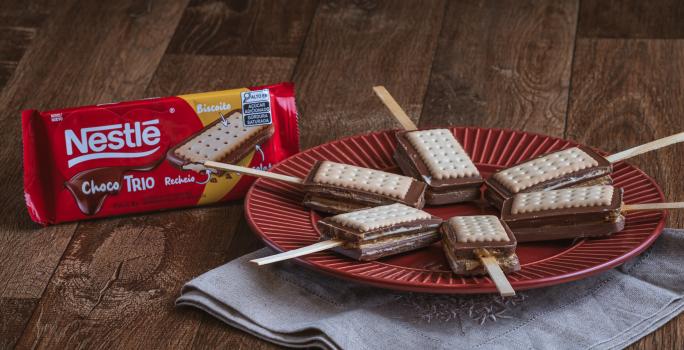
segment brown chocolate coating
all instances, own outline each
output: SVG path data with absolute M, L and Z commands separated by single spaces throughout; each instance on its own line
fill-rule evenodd
M 420 209 L 424 207 L 425 203 L 424 195 L 426 187 L 424 183 L 413 180 L 406 195 L 403 199 L 398 199 L 393 197 L 355 189 L 343 188 L 337 186 L 317 183 L 312 181 L 322 162 L 317 161 L 303 182 L 304 189 L 307 193 L 303 202 L 305 206 L 313 209 L 335 214 L 393 203 L 402 203 Z
M 622 204 L 623 192 L 622 188 L 614 188 L 612 199 L 609 205 L 586 207 L 580 207 L 557 209 L 550 209 L 533 212 L 513 214 L 511 209 L 513 204 L 514 198 L 509 199 L 505 202 L 501 211 L 501 219 L 515 232 L 515 228 L 522 227 L 528 227 L 548 225 L 570 225 L 576 223 L 580 223 L 596 221 L 613 221 L 616 217 L 620 215 L 620 209 Z
M 466 276 L 485 275 L 489 273 L 479 259 L 474 259 L 460 258 L 452 255 L 449 250 L 445 249 L 447 260 L 453 272 L 458 275 Z M 499 266 L 505 274 L 521 270 L 521 269 L 518 257 L 515 253 L 509 255 L 497 256 L 496 259 Z
M 520 242 L 603 236 L 620 231 L 624 228 L 624 218 L 621 214 L 623 192 L 622 188 L 615 188 L 609 205 L 600 206 L 554 209 L 518 214 L 512 214 L 511 209 L 514 198 L 509 199 L 504 202 L 500 217 L 510 228 Z
M 440 237 L 438 229 L 442 222 L 437 216 L 427 219 L 414 221 L 362 232 L 360 230 L 344 226 L 327 218 L 318 221 L 317 226 L 323 239 L 341 239 L 346 242 L 344 246 L 332 249 L 342 254 L 363 261 L 373 260 L 382 257 L 422 248 L 438 241 Z
M 578 186 L 581 183 L 585 183 L 595 179 L 601 178 L 612 173 L 612 164 L 599 154 L 587 147 L 583 146 L 576 146 L 580 149 L 596 160 L 599 166 L 584 169 L 568 174 L 562 177 L 549 180 L 535 185 L 519 192 L 520 193 L 532 192 Z M 484 195 L 485 199 L 497 208 L 501 209 L 504 202 L 516 194 L 511 192 L 504 186 L 494 179 L 493 175 L 486 180 L 486 190 Z M 547 153 L 534 159 L 543 157 L 551 153 Z M 506 170 L 501 168 L 497 173 Z M 529 159 L 522 162 L 529 162 Z
M 604 237 L 623 230 L 625 225 L 625 220 L 624 216 L 620 215 L 612 221 L 577 222 L 569 225 L 546 225 L 540 226 L 518 227 L 512 229 L 519 242 L 526 242 L 584 238 L 597 237 Z
M 439 240 L 440 236 L 437 230 L 432 230 L 418 233 L 399 238 L 381 240 L 374 242 L 361 244 L 355 248 L 337 247 L 331 250 L 341 254 L 360 261 L 372 261 L 384 257 L 398 254 L 423 248 L 431 245 Z
M 473 177 L 452 179 L 433 179 L 427 166 L 413 146 L 406 137 L 407 131 L 399 131 L 396 133 L 397 143 L 397 147 L 393 157 L 405 175 L 413 177 L 427 184 L 426 199 L 426 203 L 430 205 L 438 205 L 462 202 L 476 200 L 480 198 L 480 188 L 483 182 L 482 177 L 478 175 Z
M 508 236 L 508 241 L 488 242 L 459 242 L 453 227 L 446 220 L 439 229 L 442 236 L 442 243 L 445 249 L 451 252 L 450 254 L 457 258 L 474 259 L 479 259 L 476 250 L 480 249 L 484 249 L 491 255 L 496 257 L 501 256 L 507 256 L 513 254 L 515 251 L 517 243 L 516 238 L 510 228 L 502 220 L 501 223 Z
M 340 214 L 358 210 L 367 209 L 380 205 L 375 203 L 366 203 L 358 201 L 348 200 L 343 200 L 338 197 L 323 194 L 313 193 L 306 193 L 303 200 L 303 205 L 308 208 L 325 213 L 336 214 Z

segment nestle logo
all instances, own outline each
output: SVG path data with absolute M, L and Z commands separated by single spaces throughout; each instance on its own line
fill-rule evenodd
M 62 113 L 54 113 L 56 114 L 51 114 L 51 121 L 54 122 L 59 122 L 63 120 Z
M 73 156 L 76 150 L 80 155 L 68 160 L 68 168 L 90 160 L 101 159 L 132 158 L 141 158 L 152 154 L 159 150 L 160 146 L 144 151 L 138 151 L 138 149 L 156 146 L 160 143 L 161 132 L 155 125 L 159 124 L 159 119 L 140 122 L 107 125 L 92 127 L 82 128 L 78 134 L 71 129 L 65 130 L 65 143 L 67 156 Z M 125 147 L 135 152 L 121 152 Z

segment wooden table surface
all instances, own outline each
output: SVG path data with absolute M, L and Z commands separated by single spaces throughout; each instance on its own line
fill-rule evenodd
M 22 197 L 20 110 L 27 108 L 45 109 L 245 86 L 292 79 L 297 86 L 303 148 L 344 136 L 397 126 L 371 91 L 371 85 L 384 84 L 419 125 L 471 125 L 513 128 L 569 138 L 612 152 L 684 130 L 684 4 L 679 1 L 534 0 L 486 1 L 226 1 L 206 0 L 150 1 L 0 0 L 0 162 L 0 217 L 0 348 L 126 347 L 147 348 L 187 347 L 270 348 L 275 347 L 192 309 L 175 309 L 173 304 L 183 282 L 261 246 L 243 219 L 242 203 L 59 225 L 42 229 L 29 220 Z M 683 200 L 684 144 L 638 157 L 632 161 L 660 181 L 668 198 Z M 684 315 L 633 345 L 634 349 L 681 349 L 684 343 Z M 684 227 L 682 212 L 672 214 L 669 226 Z

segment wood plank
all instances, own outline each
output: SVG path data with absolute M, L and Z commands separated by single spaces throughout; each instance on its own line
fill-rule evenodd
M 449 2 L 446 13 L 447 20 L 440 36 L 424 107 L 420 121 L 421 126 L 458 125 L 470 125 L 512 128 L 558 136 L 562 135 L 565 118 L 577 13 L 577 1 L 539 1 L 528 0 L 524 1 L 469 1 Z
M 0 5 L 2 11 L 0 14 L 0 90 L 8 82 L 22 57 L 42 24 L 42 20 L 49 10 L 55 7 L 55 0 L 37 1 L 7 0 L 1 0 Z
M 280 0 L 276 1 L 207 0 L 192 0 L 186 10 L 170 45 L 168 53 L 176 54 L 233 55 L 297 57 L 299 53 L 317 4 L 317 0 L 291 1 Z
M 591 38 L 684 38 L 684 27 L 681 22 L 684 17 L 684 2 L 677 0 L 644 1 L 634 0 L 582 0 L 578 30 L 578 37 Z
M 577 43 L 567 134 L 569 138 L 612 152 L 618 151 L 679 132 L 683 131 L 684 102 L 680 98 L 684 85 L 680 78 L 684 71 L 684 42 L 676 41 L 591 39 L 579 39 Z M 638 166 L 655 178 L 662 187 L 667 198 L 672 201 L 682 200 L 684 184 L 680 179 L 684 169 L 680 156 L 684 150 L 684 144 L 679 144 L 631 158 L 629 162 Z M 684 213 L 672 210 L 669 225 L 680 228 L 684 226 Z M 619 137 L 610 137 L 612 130 L 619 130 Z
M 14 345 L 22 333 L 27 321 L 31 316 L 35 307 L 38 303 L 38 299 L 14 298 L 0 298 L 0 308 L 2 311 L 2 316 L 0 324 L 0 349 L 9 349 L 14 347 Z
M 140 16 L 132 17 L 130 12 L 135 2 L 131 0 L 105 4 L 91 2 L 75 5 L 73 1 L 62 1 L 51 10 L 30 46 L 19 63 L 14 74 L 0 95 L 0 119 L 5 131 L 0 141 L 0 157 L 4 164 L 21 165 L 22 153 L 20 117 L 21 109 L 59 107 L 141 96 L 151 77 L 170 39 L 172 32 L 182 13 L 183 3 L 157 7 Z M 0 225 L 0 300 L 26 299 L 26 306 L 40 298 L 74 231 L 76 224 L 68 224 L 40 229 L 28 217 L 22 195 L 22 168 L 18 166 L 5 166 L 0 171 L 0 192 L 8 194 L 2 197 L 0 213 L 4 219 Z M 23 313 L 25 325 L 31 312 Z M 13 331 L 21 331 L 22 327 L 13 327 Z M 30 10 L 35 5 L 24 5 Z M 18 334 L 9 336 L 16 340 Z
M 684 104 L 680 97 L 684 84 L 680 79 L 684 71 L 684 41 L 642 40 L 578 39 L 573 74 L 573 82 L 567 133 L 569 138 L 612 152 L 684 130 L 682 119 Z M 668 200 L 682 200 L 684 185 L 680 177 L 684 170 L 681 155 L 684 151 L 684 145 L 680 144 L 639 156 L 629 160 L 655 178 L 662 187 Z M 660 329 L 636 343 L 631 349 L 677 349 L 684 341 L 684 315 L 670 322 Z M 667 226 L 680 228 L 684 227 L 684 212 L 672 211 Z M 619 135 L 613 134 L 618 129 Z
M 233 257 L 232 247 L 243 243 L 233 243 L 237 231 L 251 235 L 243 218 L 242 202 L 238 201 L 225 205 L 94 221 L 80 224 L 37 309 L 50 311 L 34 313 L 19 343 L 20 347 L 36 344 L 41 348 L 68 348 L 84 344 L 90 347 L 125 347 L 150 348 L 188 347 L 196 338 L 202 323 L 208 319 L 199 313 L 175 309 L 174 302 L 183 284 L 192 278 L 224 263 Z M 296 60 L 290 58 L 198 56 L 186 55 L 165 55 L 145 95 L 167 95 L 230 88 L 286 80 L 292 73 Z M 229 336 L 237 331 L 226 332 L 224 327 L 221 334 L 217 333 L 212 337 L 229 343 L 236 341 Z M 244 336 L 246 342 L 252 337 Z
M 396 2 L 387 1 L 349 2 L 324 2 L 318 9 L 297 65 L 294 79 L 298 87 L 298 104 L 301 115 L 301 139 L 303 147 L 307 148 L 340 137 L 384 129 L 400 127 L 372 91 L 373 85 L 384 85 L 398 101 L 408 114 L 417 117 L 421 109 L 436 41 L 443 18 L 444 1 L 421 2 L 417 1 Z

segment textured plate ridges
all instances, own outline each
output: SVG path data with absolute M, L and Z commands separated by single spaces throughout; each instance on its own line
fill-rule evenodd
M 626 215 L 626 226 L 624 231 L 607 238 L 576 241 L 558 254 L 522 265 L 521 271 L 508 275 L 514 288 L 520 290 L 557 284 L 582 278 L 616 266 L 646 249 L 661 234 L 665 221 L 665 212 L 633 212 Z M 433 249 L 429 254 L 424 251 L 409 253 L 402 258 L 420 259 L 417 269 L 383 262 L 358 262 L 331 252 L 321 252 L 302 258 L 300 262 L 335 276 L 386 288 L 435 293 L 476 293 L 495 292 L 495 287 L 488 277 L 462 277 L 453 275 L 443 263 L 440 249 Z M 319 237 L 314 225 L 319 216 L 300 205 L 303 194 L 297 186 L 260 179 L 248 193 L 245 204 L 247 219 L 253 230 L 270 246 L 281 251 L 291 250 L 317 242 Z M 541 135 L 510 130 L 460 127 L 450 129 L 481 171 L 485 168 L 490 170 L 505 167 L 542 154 L 575 146 L 573 142 Z M 394 170 L 396 166 L 392 158 L 396 143 L 391 130 L 346 138 L 312 148 L 294 156 L 274 167 L 272 171 L 304 178 L 316 160 L 328 160 L 384 170 Z M 614 166 L 613 180 L 615 185 L 624 189 L 626 203 L 660 202 L 664 200 L 662 192 L 654 180 L 632 165 L 622 162 Z M 455 211 L 462 210 L 463 204 L 454 207 Z

